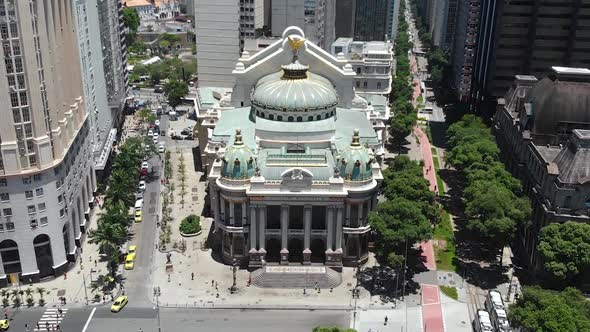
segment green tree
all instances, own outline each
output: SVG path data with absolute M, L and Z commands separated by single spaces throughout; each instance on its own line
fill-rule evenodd
M 89 242 L 97 245 L 108 255 L 113 259 L 117 259 L 120 253 L 119 249 L 126 239 L 126 228 L 119 224 L 112 224 L 99 222 L 96 229 L 91 229 L 88 233 Z M 114 276 L 116 272 L 116 267 L 111 267 L 110 273 Z
M 395 198 L 395 199 L 382 202 L 378 204 L 376 210 L 369 214 L 369 222 L 372 228 L 377 232 L 376 253 L 381 260 L 392 266 L 399 267 L 400 260 L 406 241 L 411 245 L 417 242 L 431 238 L 432 234 L 432 229 L 431 224 L 421 211 L 421 207 L 418 203 L 410 201 L 404 198 Z
M 128 36 L 130 40 L 128 44 L 133 44 L 137 33 L 137 31 L 140 25 L 140 20 L 139 16 L 137 12 L 134 8 L 128 7 L 123 7 L 122 13 L 122 17 L 124 25 L 130 30 Z
M 561 292 L 556 292 L 545 290 L 536 286 L 524 288 L 522 295 L 514 304 L 509 306 L 508 315 L 513 327 L 520 328 L 524 331 L 565 332 L 590 331 L 590 305 L 581 292 L 572 288 L 568 288 Z
M 561 285 L 579 281 L 582 276 L 586 281 L 590 275 L 590 224 L 574 222 L 569 221 L 562 224 L 558 223 L 552 223 L 542 228 L 539 237 L 538 250 L 543 260 L 543 267 L 552 280 L 558 281 Z
M 504 164 L 500 162 L 486 160 L 484 163 L 477 162 L 470 165 L 465 171 L 468 185 L 477 181 L 482 181 L 490 179 L 493 179 L 501 184 L 515 194 L 521 194 L 522 190 L 522 186 L 519 180 L 515 179 L 505 168 Z
M 187 83 L 180 81 L 174 80 L 167 83 L 164 87 L 164 93 L 168 101 L 168 104 L 174 109 L 180 104 L 182 100 L 189 92 Z

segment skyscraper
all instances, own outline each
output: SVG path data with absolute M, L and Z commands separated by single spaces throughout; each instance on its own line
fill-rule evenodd
M 585 67 L 590 66 L 590 58 L 587 53 L 590 48 L 590 0 L 524 1 L 506 1 L 482 0 L 477 45 L 475 56 L 474 73 L 471 96 L 472 100 L 476 103 L 501 96 L 511 85 L 515 74 L 531 75 L 542 77 L 548 75 L 550 66 Z
M 77 40 L 75 11 L 72 1 L 26 1 L 0 0 L 0 38 L 3 48 L 3 63 L 0 67 L 0 98 L 5 106 L 1 112 L 0 131 L 0 285 L 19 279 L 29 282 L 60 274 L 67 269 L 68 262 L 75 260 L 93 198 L 95 183 L 92 149 L 89 138 L 89 122 L 83 98 L 83 86 Z
M 355 7 L 354 28 L 354 35 L 353 39 L 359 41 L 381 41 L 385 40 L 386 36 L 391 34 L 387 31 L 389 14 L 388 9 L 392 0 L 367 0 L 365 1 L 356 1 Z
M 271 4 L 271 20 L 272 24 L 271 29 L 273 36 L 280 36 L 285 29 L 290 26 L 298 26 L 304 31 L 308 39 L 324 49 L 328 49 L 330 45 L 335 39 L 335 30 L 336 0 L 273 0 Z

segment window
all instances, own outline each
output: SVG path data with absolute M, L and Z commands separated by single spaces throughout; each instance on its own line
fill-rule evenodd
M 28 138 L 32 137 L 33 133 L 32 132 L 32 125 L 29 123 L 28 123 L 24 125 L 25 131 L 25 136 Z
M 23 184 L 30 184 L 31 182 L 31 177 L 27 176 L 29 177 L 23 177 L 22 180 Z
M 36 212 L 36 209 L 34 205 L 30 205 L 26 208 L 28 209 L 28 213 L 31 214 Z
M 32 190 L 29 190 L 25 191 L 25 197 L 28 199 L 32 199 L 33 197 L 33 192 Z
M 14 231 L 14 223 L 12 222 L 6 222 L 6 229 L 9 231 Z
M 356 81 L 356 88 L 360 88 L 360 82 L 358 81 Z
M 15 123 L 20 123 L 22 122 L 21 117 L 20 109 L 17 108 L 12 110 L 13 112 L 13 118 Z
M 38 225 L 37 220 L 35 219 L 31 219 L 30 222 L 30 227 L 33 228 L 37 227 Z
M 48 218 L 46 217 L 42 217 L 41 216 L 40 221 L 41 226 L 47 225 L 48 223 Z
M 60 218 L 63 218 L 65 215 L 65 209 L 63 208 L 61 209 L 60 210 Z
M 277 119 L 278 121 L 282 121 L 283 119 L 283 118 L 280 114 L 278 117 L 277 115 Z
M 44 191 L 43 188 L 37 188 L 36 191 L 36 196 L 42 196 L 44 195 Z
M 288 122 L 293 122 L 294 119 L 293 116 L 289 116 L 288 118 Z
M 58 195 L 58 203 L 61 203 L 63 200 L 63 195 Z
M 297 118 L 297 122 L 302 122 L 303 118 L 300 116 L 298 117 Z
M 35 174 L 34 176 L 33 174 L 33 180 L 36 181 L 34 182 L 41 181 L 42 177 L 42 175 L 40 174 Z
M 45 211 L 46 209 L 46 204 L 44 203 L 39 203 L 37 206 L 38 210 L 41 211 Z
M 4 208 L 3 211 L 3 215 L 6 216 L 12 216 L 12 212 L 11 208 Z
M 29 162 L 30 166 L 36 165 L 36 155 L 30 155 L 29 158 Z
M 367 83 L 365 80 L 363 83 L 363 88 L 367 88 Z
M 5 179 L 0 179 L 0 187 L 4 187 L 7 186 L 7 180 Z
M 30 113 L 28 107 L 25 107 L 21 109 L 23 122 L 30 122 Z
M 381 82 L 377 82 L 377 88 L 380 89 L 381 89 Z
M 10 199 L 9 194 L 7 193 L 0 193 L 0 200 L 4 202 L 11 200 Z
M 0 232 L 4 232 L 4 224 L 1 224 L 0 222 Z

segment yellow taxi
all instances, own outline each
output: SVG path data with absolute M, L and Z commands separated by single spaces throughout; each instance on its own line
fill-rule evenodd
M 128 254 L 133 254 L 135 255 L 137 250 L 137 246 L 136 245 L 132 245 L 130 246 L 129 246 L 128 250 Z
M 125 295 L 121 296 L 119 296 L 112 305 L 111 308 L 111 312 L 118 312 L 123 309 L 124 306 L 127 305 L 128 301 L 128 297 Z
M 138 223 L 142 221 L 142 211 L 136 211 L 135 214 L 135 222 Z
M 0 321 L 0 330 L 4 331 L 8 330 L 9 326 L 9 320 L 5 319 L 1 320 Z
M 125 268 L 126 270 L 130 270 L 134 268 L 135 254 L 129 254 L 126 256 L 125 263 Z

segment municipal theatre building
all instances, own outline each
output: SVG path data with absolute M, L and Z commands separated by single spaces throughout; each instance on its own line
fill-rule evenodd
M 205 150 L 212 152 L 208 176 L 210 205 L 214 216 L 215 234 L 220 242 L 224 261 L 230 263 L 235 259 L 253 268 L 274 264 L 304 265 L 315 264 L 338 268 L 344 265 L 355 265 L 367 259 L 370 228 L 367 221 L 368 213 L 375 208 L 382 175 L 380 165 L 380 157 L 374 152 L 382 150 L 382 138 L 376 132 L 363 107 L 366 101 L 355 94 L 354 83 L 355 74 L 351 65 L 338 59 L 306 40 L 300 28 L 290 27 L 283 34 L 283 38 L 254 55 L 242 54 L 235 67 L 236 83 L 231 93 L 224 97 L 222 114 L 209 136 Z

